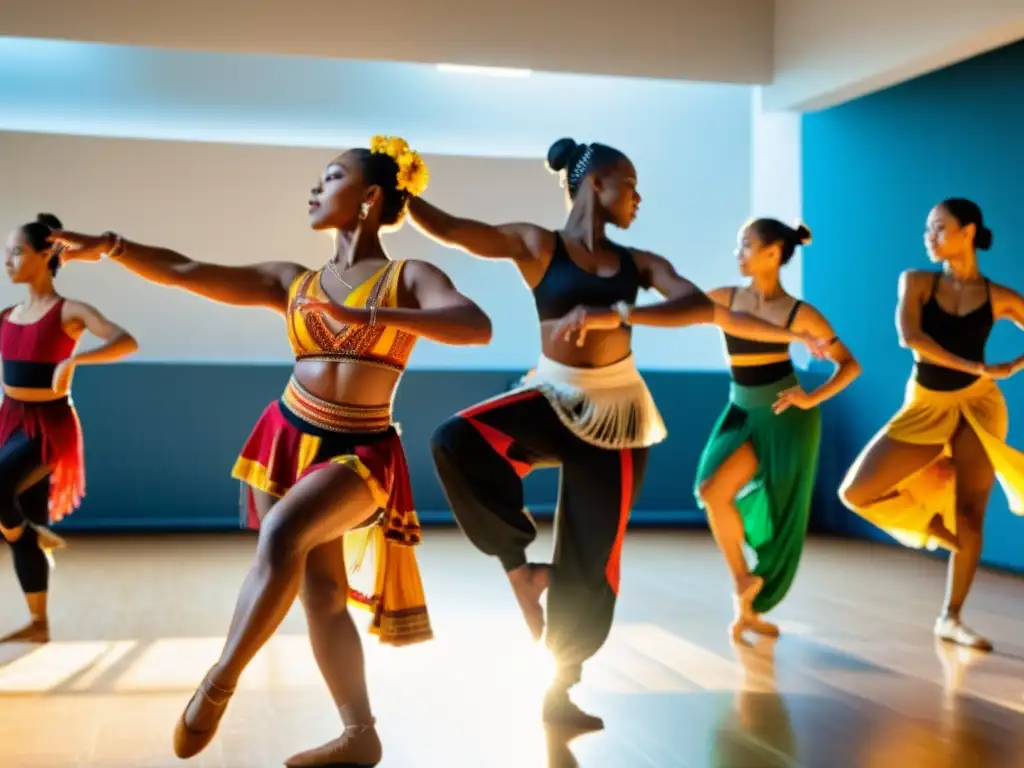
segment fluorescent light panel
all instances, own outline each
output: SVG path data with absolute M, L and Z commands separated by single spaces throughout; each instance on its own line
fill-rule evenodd
M 437 66 L 438 70 L 443 72 L 465 74 L 471 74 L 494 77 L 517 78 L 528 77 L 532 74 L 531 70 L 527 69 L 470 65 L 447 63 L 439 63 Z

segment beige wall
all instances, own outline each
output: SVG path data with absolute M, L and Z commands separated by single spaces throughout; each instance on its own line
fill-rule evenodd
M 295 260 L 313 267 L 322 264 L 332 251 L 329 237 L 308 230 L 306 204 L 310 187 L 338 150 L 96 138 L 0 132 L 0 165 L 7 181 L 0 188 L 0 230 L 7 231 L 43 211 L 56 213 L 69 229 L 97 232 L 112 228 L 133 239 L 172 248 L 198 259 L 234 264 L 276 259 Z M 734 248 L 736 229 L 750 210 L 749 141 L 737 147 L 685 148 L 667 162 L 663 147 L 641 148 L 638 164 L 644 198 L 638 222 L 627 232 L 610 232 L 616 240 L 664 254 L 703 289 L 736 282 Z M 91 302 L 135 332 L 142 344 L 139 360 L 264 362 L 288 360 L 289 352 L 280 320 L 269 312 L 218 305 L 182 292 L 148 284 L 113 264 L 70 264 L 58 278 L 60 291 Z M 470 351 L 424 342 L 419 345 L 410 364 L 420 368 L 525 369 L 535 363 L 540 347 L 532 297 L 511 265 L 475 259 L 461 252 L 440 247 L 407 225 L 384 241 L 394 257 L 426 259 L 444 268 L 462 291 L 479 302 L 495 322 L 494 343 Z M 524 220 L 558 228 L 566 216 L 563 191 L 540 160 L 428 156 L 433 178 L 426 197 L 451 211 L 492 222 Z M 657 369 L 720 369 L 724 366 L 718 334 L 710 326 L 686 331 L 638 330 L 633 345 L 641 366 Z M 18 301 L 20 292 L 0 280 L 0 306 Z
M 332 252 L 330 238 L 307 228 L 308 191 L 335 150 L 122 140 L 0 133 L 0 164 L 6 180 L 0 188 L 0 226 L 6 231 L 44 211 L 56 213 L 67 227 L 92 232 L 113 229 L 140 241 L 167 246 L 199 259 L 234 264 L 276 259 L 293 260 L 312 266 L 320 265 Z M 92 302 L 137 333 L 142 346 L 140 358 L 155 360 L 265 361 L 288 359 L 288 350 L 280 320 L 268 312 L 221 306 L 180 292 L 150 285 L 113 264 L 70 264 L 59 276 L 60 291 Z M 534 343 L 531 299 L 511 267 L 486 263 L 438 246 L 408 225 L 385 240 L 393 257 L 429 259 L 447 269 L 462 290 L 477 299 L 493 317 L 498 331 L 493 347 L 469 352 L 423 343 L 415 355 L 419 365 L 496 365 L 511 355 L 524 363 L 537 353 L 529 346 L 517 355 L 508 347 Z M 431 198 L 455 210 L 491 220 L 521 219 L 557 225 L 564 214 L 560 187 L 539 161 L 427 157 L 432 173 Z M 21 291 L 5 282 L 0 287 L 3 306 L 18 300 Z M 528 342 L 520 339 L 525 323 Z

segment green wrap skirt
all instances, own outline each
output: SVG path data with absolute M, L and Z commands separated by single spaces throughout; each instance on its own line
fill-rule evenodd
M 821 432 L 821 416 L 818 408 L 804 410 L 792 406 L 777 416 L 772 411 L 772 406 L 781 391 L 800 384 L 796 375 L 792 374 L 778 381 L 757 386 L 731 385 L 730 401 L 718 419 L 699 460 L 695 484 L 695 494 L 701 508 L 699 489 L 742 444 L 749 441 L 758 459 L 758 469 L 753 479 L 740 492 L 735 501 L 743 523 L 745 539 L 757 558 L 752 573 L 764 579 L 764 586 L 753 602 L 755 612 L 764 613 L 776 606 L 788 592 L 797 572 L 806 536 L 817 467 Z

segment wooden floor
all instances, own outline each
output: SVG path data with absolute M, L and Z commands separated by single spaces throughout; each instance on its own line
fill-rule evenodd
M 529 642 L 499 567 L 471 549 L 457 530 L 429 530 L 421 556 L 437 640 L 404 650 L 366 644 L 373 699 L 385 745 L 384 766 L 438 768 L 620 767 L 785 766 L 900 768 L 969 768 L 1024 765 L 1024 582 L 1007 576 L 981 574 L 964 618 L 995 641 L 997 653 L 981 656 L 935 644 L 930 632 L 943 591 L 944 564 L 894 548 L 828 540 L 812 541 L 794 590 L 775 616 L 784 632 L 780 641 L 734 650 L 726 636 L 730 610 L 725 568 L 706 533 L 631 532 L 625 553 L 621 599 L 611 640 L 588 667 L 577 701 L 606 718 L 607 730 L 562 744 L 539 723 L 539 701 L 550 666 L 543 652 Z M 180 765 L 170 752 L 171 728 L 198 681 L 215 657 L 255 541 L 242 534 L 73 539 L 54 572 L 53 642 L 45 646 L 0 645 L 0 767 L 151 767 Z M 205 768 L 278 766 L 289 754 L 336 736 L 338 724 L 306 643 L 302 616 L 296 610 L 248 670 L 215 742 L 191 764 Z M 0 635 L 21 623 L 22 607 L 5 550 L 0 553 Z M 541 558 L 550 543 L 545 539 L 532 554 Z

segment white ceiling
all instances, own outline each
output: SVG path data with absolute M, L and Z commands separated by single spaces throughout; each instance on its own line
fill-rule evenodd
M 776 0 L 775 51 L 773 84 L 764 90 L 764 104 L 767 109 L 818 110 L 902 82 L 1024 38 L 1024 0 Z
M 325 147 L 362 146 L 373 133 L 403 134 L 422 152 L 471 156 L 539 157 L 560 136 L 602 140 L 628 152 L 665 145 L 666 136 L 686 137 L 706 119 L 749 128 L 750 86 L 535 72 L 525 77 L 495 77 L 490 74 L 441 71 L 436 65 L 342 60 L 306 57 L 195 52 L 90 43 L 0 38 L 0 130 L 132 138 Z
M 763 103 L 771 110 L 818 109 L 905 80 L 1024 37 L 1024 0 L 683 0 L 516 0 L 507 3 L 482 0 L 391 0 L 387 2 L 324 0 L 30 0 L 0 0 L 0 35 L 88 41 L 161 48 L 373 61 L 444 62 L 530 68 L 541 71 L 764 85 Z
M 745 83 L 768 83 L 772 69 L 772 0 L 515 0 L 390 0 L 384 3 L 373 0 L 137 0 L 0 0 L 0 31 L 1 35 L 62 39 L 201 50 L 434 63 L 443 61 L 528 68 L 542 71 L 618 75 Z

